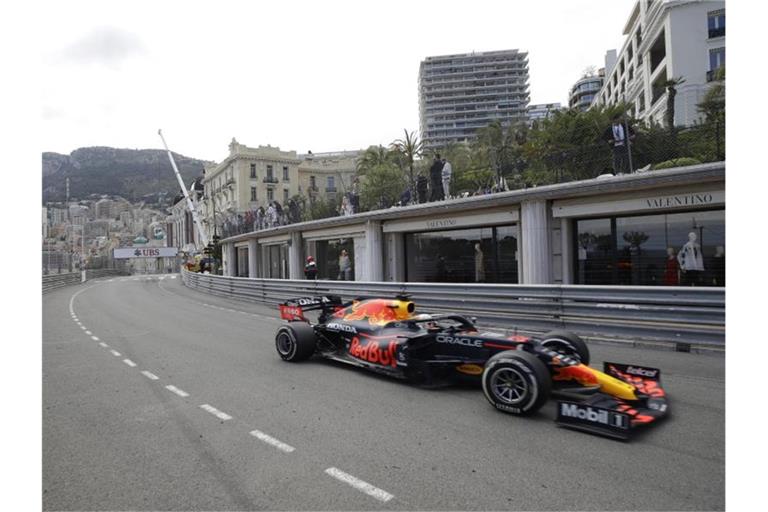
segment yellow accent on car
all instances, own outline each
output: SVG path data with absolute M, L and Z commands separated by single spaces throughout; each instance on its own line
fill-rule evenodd
M 621 399 L 632 400 L 636 400 L 637 398 L 634 386 L 597 370 L 592 370 L 597 378 L 602 391 Z
M 456 367 L 456 370 L 462 373 L 470 375 L 479 375 L 483 373 L 483 367 L 475 364 L 463 364 Z

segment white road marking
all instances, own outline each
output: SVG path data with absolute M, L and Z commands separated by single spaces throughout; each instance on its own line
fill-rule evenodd
M 117 357 L 121 356 L 121 354 L 115 350 L 110 350 L 110 351 L 113 355 Z
M 172 385 L 170 385 L 166 386 L 166 390 L 167 389 L 182 397 L 187 397 L 190 395 L 189 394 L 182 390 Z
M 275 447 L 287 453 L 293 452 L 295 448 L 282 442 L 277 439 L 270 436 L 258 430 L 253 430 L 250 434 L 262 441 Z
M 177 277 L 178 276 L 174 275 L 169 278 L 173 279 L 176 279 Z
M 332 467 L 325 470 L 325 473 L 335 478 L 380 501 L 385 502 L 391 500 L 394 496 L 391 494 L 334 467 Z
M 203 404 L 199 406 L 208 412 L 225 421 L 233 418 L 232 417 L 220 411 L 208 404 Z
M 91 336 L 92 340 L 97 341 L 99 341 L 99 338 L 95 336 Z
M 129 359 L 124 359 L 123 362 L 129 366 L 131 367 L 135 367 L 137 366 L 136 363 L 135 363 Z
M 92 332 L 88 330 L 87 331 L 86 329 L 85 334 L 90 336 L 91 334 L 92 336 Z
M 148 371 L 142 371 L 141 373 L 147 377 L 152 380 L 157 380 L 160 378 Z
M 109 345 L 103 342 L 100 342 L 99 345 L 105 348 L 108 348 L 109 346 Z
M 80 326 L 82 330 L 86 330 L 88 328 L 83 325 L 80 325 Z

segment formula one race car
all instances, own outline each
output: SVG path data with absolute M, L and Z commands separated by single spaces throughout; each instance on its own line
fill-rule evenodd
M 276 333 L 276 349 L 282 359 L 291 362 L 300 361 L 316 355 L 410 381 L 431 384 L 470 379 L 479 382 L 487 399 L 496 409 L 509 414 L 526 415 L 537 412 L 553 393 L 564 399 L 558 402 L 556 423 L 560 425 L 620 439 L 628 439 L 635 428 L 654 422 L 669 413 L 666 395 L 660 384 L 659 369 L 605 362 L 603 372 L 588 367 L 590 356 L 586 343 L 575 334 L 564 331 L 553 331 L 538 337 L 531 337 L 479 331 L 472 319 L 452 314 L 415 314 L 415 305 L 405 295 L 393 299 L 358 299 L 345 303 L 337 296 L 294 298 L 280 305 L 281 317 L 289 322 Z M 303 314 L 308 311 L 319 311 L 318 321 L 313 324 Z

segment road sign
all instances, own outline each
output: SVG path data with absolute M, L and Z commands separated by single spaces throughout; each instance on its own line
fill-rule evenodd
M 177 256 L 178 249 L 174 247 L 130 247 L 126 248 L 118 248 L 114 249 L 113 257 L 116 259 L 144 258 L 174 257 Z

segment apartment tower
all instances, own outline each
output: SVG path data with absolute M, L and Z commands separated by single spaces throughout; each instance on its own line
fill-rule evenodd
M 497 119 L 505 126 L 518 122 L 526 122 L 529 99 L 527 52 L 521 52 L 516 49 L 429 57 L 421 62 L 419 72 L 420 133 L 426 149 L 435 150 L 454 142 L 472 141 L 478 128 L 485 127 Z

